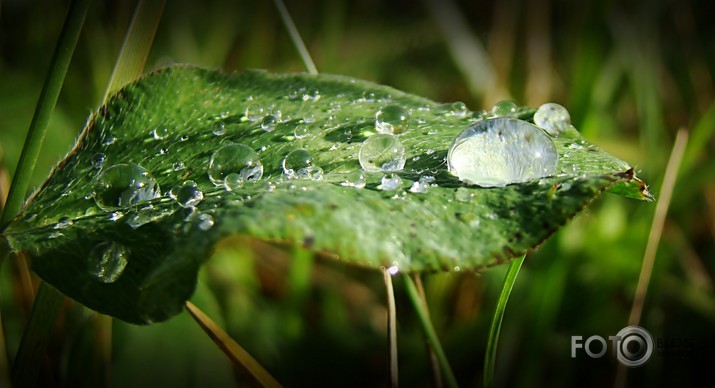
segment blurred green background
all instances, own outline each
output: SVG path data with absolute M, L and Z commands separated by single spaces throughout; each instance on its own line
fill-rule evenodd
M 509 0 L 493 2 L 295 0 L 286 4 L 320 71 L 372 80 L 438 101 L 464 101 L 471 110 L 488 108 L 505 97 L 533 107 L 556 101 L 569 109 L 574 125 L 591 141 L 632 164 L 657 199 L 676 130 L 687 127 L 691 134 L 659 246 L 641 323 L 656 338 L 688 338 L 695 346 L 681 349 L 681 356 L 654 356 L 645 366 L 627 371 L 628 386 L 687 385 L 713 380 L 709 357 L 715 347 L 715 241 L 715 161 L 712 134 L 715 127 L 715 27 L 707 1 L 590 2 Z M 230 244 L 216 253 L 204 267 L 194 302 L 219 322 L 282 383 L 291 386 L 387 386 L 389 378 L 383 274 L 313 258 L 300 250 Z M 592 359 L 583 354 L 571 359 L 571 336 L 614 335 L 627 324 L 655 205 L 606 194 L 527 258 L 507 307 L 497 361 L 496 384 L 514 386 L 612 386 L 619 366 L 614 356 Z M 57 325 L 40 381 L 51 386 L 94 386 L 105 377 L 115 386 L 232 386 L 243 378 L 186 314 L 147 328 L 114 322 L 111 371 L 104 375 L 92 313 L 68 301 Z M 147 63 L 147 70 L 173 63 L 191 63 L 230 72 L 259 67 L 275 72 L 305 71 L 271 1 L 213 1 L 168 1 Z M 5 0 L 0 3 L 0 144 L 3 172 L 13 174 L 69 1 Z M 132 1 L 93 2 L 50 127 L 33 181 L 37 186 L 70 148 L 89 114 L 98 107 L 136 3 Z M 502 266 L 477 274 L 436 274 L 423 276 L 432 318 L 461 385 L 480 386 L 487 333 L 505 271 Z M 398 276 L 396 280 L 401 384 L 408 386 L 431 385 L 429 361 L 417 321 Z M 10 355 L 14 355 L 31 301 L 18 259 L 2 267 L 1 308 Z

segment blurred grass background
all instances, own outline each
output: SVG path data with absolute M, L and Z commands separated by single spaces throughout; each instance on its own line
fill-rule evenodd
M 692 132 L 660 244 L 641 323 L 656 338 L 691 338 L 695 346 L 682 357 L 653 357 L 645 366 L 628 371 L 629 386 L 686 385 L 713 380 L 707 356 L 715 349 L 715 295 L 712 278 L 715 271 L 715 164 L 712 134 L 715 127 L 715 31 L 708 2 L 666 0 L 629 3 L 507 0 L 496 2 L 384 1 L 306 0 L 286 4 L 320 71 L 372 80 L 438 101 L 464 101 L 471 110 L 490 107 L 504 97 L 534 107 L 553 100 L 569 108 L 574 125 L 590 140 L 633 165 L 657 198 L 676 129 L 686 127 Z M 305 252 L 261 245 L 227 244 L 205 266 L 194 302 L 225 327 L 229 333 L 286 385 L 350 386 L 389 385 L 383 275 L 315 258 Z M 614 357 L 571 359 L 571 335 L 613 335 L 626 326 L 655 205 L 606 194 L 527 258 L 506 310 L 497 361 L 496 384 L 514 386 L 612 386 L 618 364 Z M 141 328 L 115 321 L 111 371 L 106 375 L 95 346 L 96 335 L 89 311 L 68 302 L 55 333 L 41 381 L 52 386 L 93 386 L 107 378 L 115 386 L 232 386 L 241 376 L 185 313 L 166 323 Z M 166 5 L 146 70 L 173 63 L 192 63 L 231 72 L 260 67 L 274 72 L 305 71 L 271 1 L 171 1 Z M 13 174 L 67 7 L 68 1 L 8 0 L 0 2 L 0 144 L 3 168 Z M 70 148 L 89 114 L 98 107 L 135 6 L 135 2 L 96 2 L 92 5 L 49 130 L 33 182 L 38 185 Z M 479 274 L 435 274 L 424 277 L 432 318 L 462 386 L 480 386 L 487 330 L 506 268 L 494 268 Z M 430 386 L 431 375 L 423 340 L 400 279 L 396 277 L 400 378 L 404 386 Z M 10 354 L 14 354 L 31 302 L 16 259 L 2 268 L 2 311 Z

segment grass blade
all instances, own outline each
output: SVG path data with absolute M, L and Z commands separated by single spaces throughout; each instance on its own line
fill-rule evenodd
M 509 265 L 502 289 L 497 304 L 492 320 L 490 328 L 485 359 L 484 370 L 484 387 L 488 388 L 493 386 L 493 381 L 495 368 L 496 354 L 501 325 L 507 303 L 517 276 L 524 260 L 525 256 L 513 260 Z
M 229 358 L 235 365 L 244 369 L 263 387 L 282 387 L 257 360 L 256 360 L 211 319 L 192 303 L 187 300 L 185 308 L 206 333 Z
M 114 93 L 127 84 L 133 81 L 143 72 L 165 5 L 165 0 L 140 0 L 136 7 L 135 11 L 118 56 L 117 60 L 101 102 L 103 104 L 108 96 Z
M 295 25 L 282 0 L 273 0 L 279 12 L 283 22 L 288 32 L 293 43 L 305 65 L 305 66 L 310 74 L 318 74 L 318 71 Z
M 629 319 L 629 325 L 636 325 L 640 322 L 644 301 L 646 296 L 652 270 L 659 241 L 662 234 L 665 219 L 672 196 L 681 161 L 687 144 L 688 134 L 685 129 L 680 129 L 677 134 L 666 169 L 664 179 L 660 191 L 660 199 L 656 207 L 654 217 L 649 234 L 640 274 Z
M 71 5 L 56 47 L 42 91 L 37 104 L 9 192 L 6 204 L 0 220 L 0 230 L 4 229 L 17 214 L 22 206 L 47 129 L 51 114 L 56 104 L 61 89 L 84 22 L 89 4 L 89 0 L 74 0 Z
M 438 360 L 447 386 L 451 388 L 458 387 L 456 379 L 439 340 L 434 328 L 428 315 L 426 306 L 422 301 L 420 295 L 414 282 L 410 276 L 404 276 L 405 281 L 409 298 L 418 315 L 418 319 L 425 335 L 428 343 L 433 349 Z
M 433 383 L 435 388 L 443 388 L 442 377 L 441 372 L 439 366 L 439 362 L 437 358 L 433 349 L 428 346 L 428 350 L 430 354 L 430 360 L 433 372 Z M 428 318 L 430 317 L 428 305 L 426 296 L 422 280 L 420 275 L 414 274 L 414 280 L 418 291 L 423 303 L 426 307 L 426 311 Z
M 28 322 L 22 337 L 12 370 L 11 378 L 14 386 L 19 387 L 29 387 L 34 386 L 49 337 L 64 298 L 60 292 L 43 281 L 38 289 Z
M 398 387 L 398 366 L 397 349 L 396 310 L 394 290 L 392 280 L 392 276 L 388 268 L 383 268 L 384 279 L 386 287 L 388 312 L 388 335 L 390 347 L 390 363 L 391 385 L 393 387 Z

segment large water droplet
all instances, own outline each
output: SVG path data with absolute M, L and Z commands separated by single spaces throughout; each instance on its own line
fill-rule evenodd
M 377 111 L 375 117 L 375 127 L 378 132 L 388 134 L 399 134 L 407 131 L 410 117 L 410 113 L 403 107 L 396 105 L 390 105 Z
M 151 174 L 145 169 L 137 165 L 131 164 L 119 164 L 110 167 L 102 171 L 93 185 L 93 196 L 98 206 L 104 210 L 113 210 L 134 205 L 138 203 L 156 198 L 160 196 L 160 188 L 158 184 Z
M 534 115 L 534 123 L 539 127 L 543 129 L 552 136 L 557 136 L 571 125 L 570 115 L 566 108 L 556 103 L 547 103 L 540 106 Z
M 171 189 L 170 194 L 169 192 L 170 197 L 177 201 L 178 204 L 183 207 L 194 207 L 204 199 L 204 194 L 198 187 L 194 181 L 188 180 Z
M 210 179 L 215 186 L 223 186 L 226 178 L 229 174 L 237 174 L 236 181 L 242 183 L 248 181 L 254 181 L 260 179 L 263 174 L 263 165 L 257 153 L 250 148 L 242 144 L 226 144 L 218 149 L 211 157 L 209 164 L 208 173 Z
M 323 171 L 321 167 L 315 165 L 313 157 L 311 153 L 304 149 L 297 149 L 290 152 L 283 160 L 282 165 L 284 173 L 288 179 L 308 179 L 317 180 L 322 179 Z
M 448 152 L 448 164 L 450 172 L 466 183 L 487 187 L 504 186 L 511 183 L 524 182 L 553 174 L 556 165 L 558 154 L 552 141 L 543 131 L 533 125 L 522 120 L 510 118 L 498 118 L 482 121 L 464 130 L 454 141 Z
M 492 114 L 497 117 L 512 117 L 516 115 L 517 109 L 517 104 L 510 100 L 503 100 L 498 102 L 493 106 L 492 110 Z
M 130 253 L 129 249 L 123 245 L 115 242 L 103 242 L 96 246 L 91 253 L 88 259 L 89 271 L 91 275 L 101 282 L 106 283 L 112 283 L 117 281 L 122 274 L 128 262 L 128 258 Z
M 161 140 L 165 138 L 169 133 L 169 129 L 164 127 L 163 127 L 152 130 L 151 133 L 152 137 L 156 140 Z
M 364 141 L 359 151 L 359 162 L 363 169 L 369 172 L 390 171 L 399 171 L 403 169 L 406 161 L 406 154 L 404 145 L 394 136 L 387 134 L 377 134 Z

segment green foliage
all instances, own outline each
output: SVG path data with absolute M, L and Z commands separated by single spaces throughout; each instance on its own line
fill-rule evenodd
M 13 249 L 31 253 L 34 271 L 66 294 L 96 310 L 136 323 L 158 322 L 176 314 L 193 291 L 197 270 L 218 240 L 239 234 L 276 243 L 301 244 L 315 251 L 333 254 L 345 262 L 373 268 L 395 265 L 407 273 L 459 269 L 476 270 L 511 259 L 536 246 L 604 190 L 613 187 L 631 196 L 642 196 L 643 185 L 625 163 L 597 149 L 572 129 L 554 140 L 561 157 L 558 176 L 499 188 L 467 187 L 447 172 L 444 159 L 453 138 L 478 118 L 470 114 L 453 114 L 453 105 L 442 105 L 386 87 L 340 76 L 279 75 L 255 71 L 233 76 L 181 65 L 158 71 L 119 92 L 93 116 L 78 144 L 31 200 L 21 217 L 5 232 Z M 345 187 L 351 175 L 362 171 L 357 155 L 363 140 L 375 134 L 375 112 L 387 105 L 398 105 L 412 111 L 412 129 L 399 137 L 406 147 L 407 167 L 398 173 L 403 181 L 399 190 L 378 190 L 383 174 L 364 172 L 366 188 Z M 210 174 L 224 176 L 208 164 L 216 150 L 235 141 L 260 152 L 264 178 L 231 187 Z M 139 165 L 155 177 L 161 196 L 142 202 L 108 203 L 122 191 L 98 191 L 98 179 L 117 165 Z M 319 179 L 287 179 L 282 161 L 291 150 L 306 149 L 324 171 Z M 109 249 L 113 255 L 126 254 L 126 272 L 117 279 L 97 279 L 94 262 Z M 203 199 L 194 207 L 183 207 L 185 199 L 169 196 L 187 181 L 194 182 Z M 424 194 L 405 191 L 425 174 L 436 178 Z M 129 168 L 115 179 L 128 181 L 141 170 Z M 528 119 L 534 112 L 523 109 L 521 116 Z M 301 125 L 307 130 L 296 134 Z

